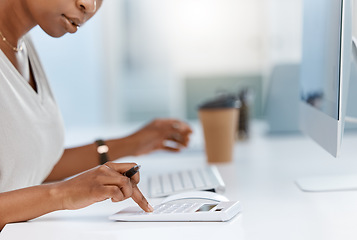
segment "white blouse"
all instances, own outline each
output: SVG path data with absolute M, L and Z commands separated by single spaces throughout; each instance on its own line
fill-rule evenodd
M 8 59 L 4 53 L 0 50 L 0 192 L 12 190 L 31 186 L 41 184 L 49 174 L 63 153 L 64 147 L 64 130 L 62 118 L 46 77 L 33 45 L 28 37 L 24 37 L 24 41 L 23 45 L 26 49 L 37 86 L 37 92 L 30 86 L 28 82 L 17 70 Z

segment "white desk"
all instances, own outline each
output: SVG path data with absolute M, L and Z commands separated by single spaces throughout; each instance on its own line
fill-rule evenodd
M 345 240 L 357 238 L 357 191 L 321 193 L 308 193 L 300 191 L 293 182 L 297 177 L 320 174 L 339 173 L 357 173 L 357 136 L 346 136 L 343 143 L 341 159 L 335 159 L 331 157 L 306 137 L 298 136 L 265 136 L 260 133 L 253 133 L 249 141 L 236 143 L 235 158 L 232 163 L 219 165 L 219 169 L 227 185 L 226 196 L 233 200 L 240 200 L 243 208 L 243 213 L 229 222 L 221 223 L 136 223 L 114 222 L 109 221 L 106 217 L 133 203 L 130 199 L 121 203 L 102 202 L 77 211 L 64 211 L 54 212 L 25 223 L 8 224 L 0 235 L 0 240 L 34 239 L 38 240 L 45 239 L 151 239 L 247 239 L 251 240 L 272 239 L 276 240 L 341 239 Z M 198 151 L 190 151 L 180 154 L 157 154 L 145 157 L 125 159 L 127 161 L 134 160 L 142 165 L 141 173 L 144 181 L 146 175 L 166 168 L 168 170 L 184 166 L 205 164 L 203 152 Z M 160 200 L 152 199 L 151 204 L 158 204 Z M 142 181 L 142 191 L 146 190 Z

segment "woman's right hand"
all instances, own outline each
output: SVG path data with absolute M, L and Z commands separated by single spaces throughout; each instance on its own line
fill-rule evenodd
M 62 209 L 79 209 L 110 198 L 114 202 L 118 202 L 131 197 L 144 211 L 149 212 L 153 211 L 153 209 L 147 201 L 137 186 L 140 179 L 138 171 L 133 177 L 129 178 L 123 175 L 124 172 L 135 166 L 135 163 L 115 163 L 111 162 L 94 168 L 82 173 L 74 178 L 61 182 L 56 183 L 55 187 L 62 201 Z

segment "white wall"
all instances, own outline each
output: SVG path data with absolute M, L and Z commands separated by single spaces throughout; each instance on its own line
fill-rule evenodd
M 127 115 L 135 119 L 151 117 L 155 115 L 162 116 L 179 117 L 183 118 L 185 114 L 183 84 L 185 77 L 193 75 L 226 75 L 257 74 L 261 73 L 264 60 L 263 42 L 265 17 L 264 0 L 149 0 L 126 0 L 129 11 L 127 29 L 127 56 L 129 64 L 127 68 L 126 82 L 127 100 Z M 148 109 L 152 109 L 149 114 Z
M 266 48 L 268 52 L 267 61 L 271 63 L 290 62 L 297 62 L 301 60 L 301 48 L 302 26 L 302 0 L 270 0 L 266 7 L 267 17 L 267 23 L 266 38 L 267 44 Z
M 107 125 L 115 125 L 125 121 L 125 108 L 126 104 L 124 96 L 125 90 L 123 75 L 124 58 L 123 56 L 125 44 L 123 36 L 125 35 L 123 23 L 124 23 L 124 10 L 125 12 L 124 0 L 105 0 L 105 1 L 98 13 L 97 20 L 99 23 L 100 28 L 93 29 L 97 34 L 97 41 L 103 46 L 101 54 L 101 59 L 96 60 L 102 63 L 103 69 L 101 78 L 97 80 L 102 82 L 102 89 L 103 104 L 102 106 L 104 122 Z
M 49 37 L 38 27 L 32 30 L 31 34 L 47 74 L 57 101 L 61 109 L 67 130 L 84 127 L 94 127 L 98 126 L 119 123 L 122 119 L 123 114 L 121 103 L 124 103 L 119 96 L 122 96 L 120 82 L 122 59 L 122 38 L 121 33 L 122 2 L 121 0 L 106 0 L 99 12 L 73 35 L 69 34 L 57 39 Z
M 352 1 L 353 5 L 353 24 L 354 22 L 353 27 L 353 36 L 356 37 L 357 37 L 357 0 L 354 0 Z
M 181 72 L 193 74 L 201 73 L 206 74 L 228 73 L 260 72 L 262 65 L 262 38 L 263 36 L 262 25 L 264 25 L 264 10 L 260 0 L 194 0 L 175 0 L 170 2 L 167 8 L 167 17 L 168 25 L 167 33 L 170 46 L 171 55 L 177 70 Z
M 302 16 L 303 12 L 302 8 L 303 0 L 270 0 L 265 2 L 266 26 L 264 40 L 264 48 L 265 52 L 264 56 L 263 73 L 264 78 L 263 81 L 264 90 L 263 95 L 263 99 L 266 99 L 271 79 L 270 79 L 273 68 L 277 65 L 289 63 L 297 64 L 301 61 L 302 39 L 302 23 L 303 19 Z
M 301 0 L 119 0 L 106 0 L 98 14 L 74 35 L 68 35 L 59 39 L 49 38 L 38 29 L 34 31 L 33 35 L 65 119 L 66 125 L 71 128 L 88 125 L 95 126 L 135 120 L 148 120 L 153 117 L 185 117 L 184 94 L 183 82 L 187 76 L 198 75 L 219 75 L 266 74 L 274 62 L 299 60 L 300 54 L 300 42 Z
M 53 91 L 62 113 L 66 128 L 71 128 L 77 126 L 92 126 L 100 124 L 104 121 L 102 107 L 104 103 L 102 98 L 103 94 L 101 81 L 103 69 L 100 61 L 103 48 L 103 44 L 97 37 L 97 32 L 92 29 L 100 29 L 99 22 L 94 21 L 90 21 L 74 35 L 66 35 L 61 38 L 52 38 L 47 35 L 38 27 L 31 31 L 32 38 L 37 49 L 50 82 Z

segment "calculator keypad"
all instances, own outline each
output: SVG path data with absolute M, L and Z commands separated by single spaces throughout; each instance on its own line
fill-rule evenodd
M 161 214 L 180 213 L 186 213 L 191 212 L 199 208 L 202 204 L 200 203 L 183 203 L 179 204 L 175 203 L 165 203 L 167 204 L 162 204 L 155 206 L 154 207 L 154 211 L 151 213 L 147 213 L 143 211 L 140 211 L 139 214 Z

